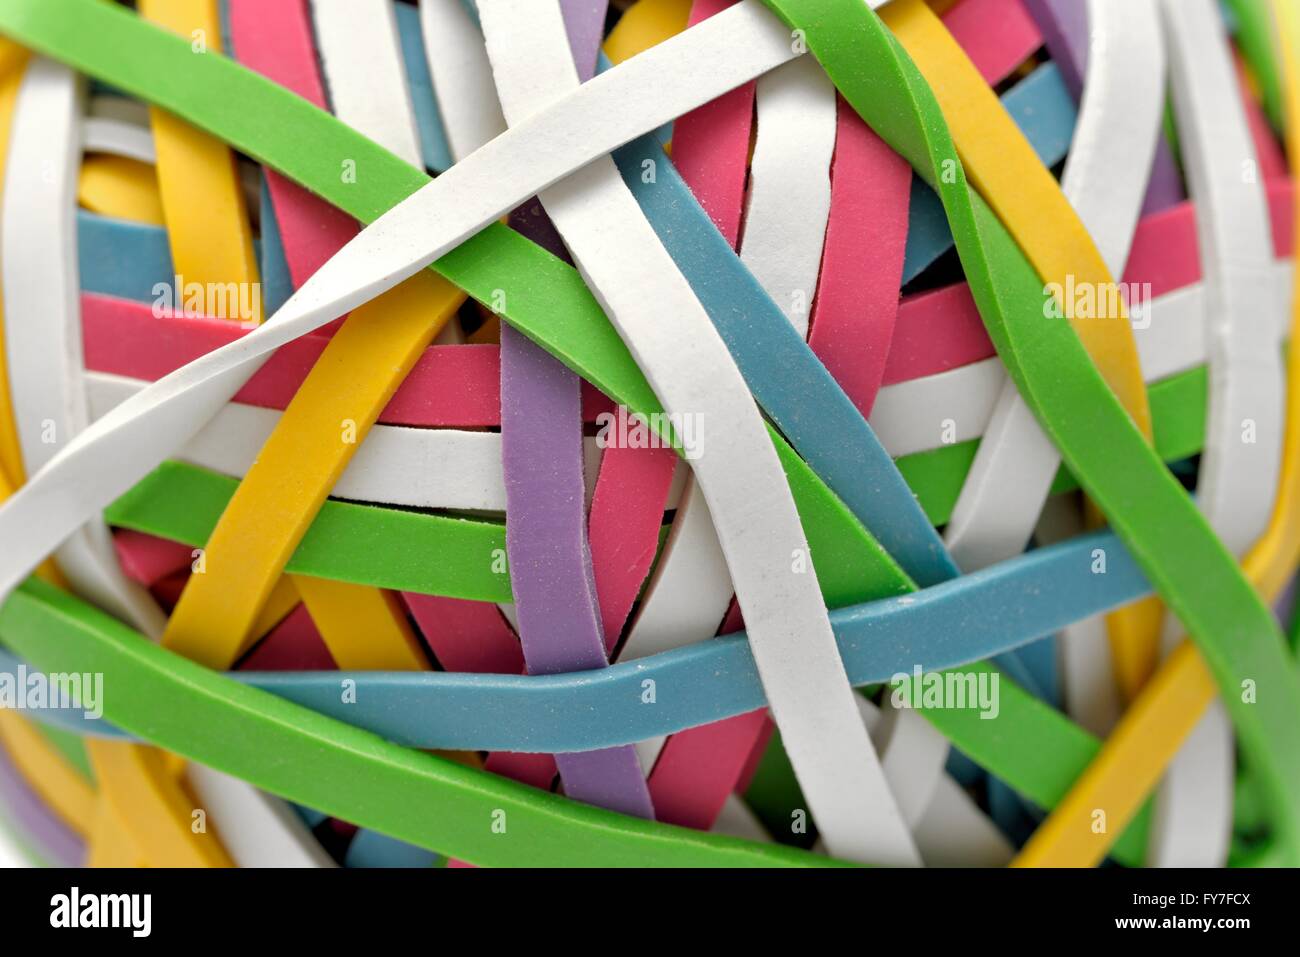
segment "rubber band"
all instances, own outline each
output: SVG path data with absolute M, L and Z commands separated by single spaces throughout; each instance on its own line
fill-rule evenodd
M 35 473 L 86 426 L 88 419 L 84 394 L 74 250 L 76 246 L 73 191 L 79 154 L 80 80 L 54 61 L 35 58 L 28 67 L 14 109 L 3 205 L 3 273 L 6 322 L 5 347 L 13 414 L 26 472 Z M 153 636 L 162 632 L 163 616 L 146 592 L 120 572 L 106 526 L 95 515 L 56 550 L 57 563 L 79 592 Z
M 430 727 L 449 728 L 464 722 L 467 717 L 482 718 L 484 726 L 472 739 L 487 744 L 491 735 L 499 738 L 503 730 L 514 728 L 534 741 L 532 746 L 551 748 L 573 738 L 574 726 L 564 712 L 574 710 L 571 705 L 556 707 L 552 701 L 540 701 L 520 712 L 525 700 L 517 698 L 505 713 L 511 717 L 504 719 L 490 708 L 490 697 L 483 688 L 474 688 L 472 705 L 458 701 L 456 687 L 465 683 L 481 683 L 484 679 L 479 676 L 426 673 L 420 674 L 385 675 L 361 674 L 331 674 L 315 694 L 307 690 L 318 683 L 313 676 L 272 675 L 239 677 L 262 684 L 279 694 L 289 694 L 315 707 L 350 721 L 358 721 L 395 741 L 421 746 L 420 742 L 428 739 Z M 981 596 L 979 621 L 988 621 L 988 629 L 983 633 L 995 649 L 1005 641 L 1006 623 L 998 620 L 1004 613 L 1009 621 L 1022 621 L 1026 615 L 1025 629 L 1035 634 L 1055 630 L 1049 615 L 1060 614 L 1060 620 L 1095 612 L 1108 601 L 1131 601 L 1143 587 L 1131 564 L 1112 564 L 1111 575 L 1094 576 L 1083 572 L 1090 560 L 1090 550 L 1096 544 L 1109 545 L 1115 540 L 1108 536 L 1088 536 L 1080 540 L 1040 551 L 1011 563 L 1020 567 L 1032 565 L 1036 574 L 1047 574 L 1047 579 L 1020 580 L 1014 574 L 997 576 L 1009 588 L 1001 586 Z M 1048 808 L 1064 794 L 1069 782 L 1095 753 L 1097 746 L 1055 712 L 1034 703 L 1026 712 L 1020 705 L 1021 700 L 1027 706 L 1033 701 L 1013 685 L 1004 685 L 1002 689 L 1002 709 L 1016 709 L 1017 726 L 1029 729 L 1037 736 L 1035 747 L 1041 750 L 1026 751 L 1021 740 L 1009 746 L 1005 735 L 977 717 L 954 728 L 959 746 L 986 761 L 995 772 Z M 641 708 L 636 690 L 645 673 L 662 680 L 665 675 L 654 670 L 646 671 L 646 665 L 656 666 L 662 662 L 656 660 L 637 667 L 615 665 L 600 674 L 599 680 L 593 682 L 590 675 L 491 679 L 494 684 L 524 682 L 540 690 L 555 684 L 582 689 L 581 693 L 586 700 L 580 709 L 589 728 L 586 740 L 573 746 L 579 749 L 594 746 L 599 739 L 591 737 L 590 730 L 603 734 L 609 729 L 609 717 L 621 709 L 634 721 L 643 724 L 637 732 L 643 736 L 656 728 L 652 724 L 647 728 L 645 719 L 661 717 L 661 709 L 712 707 L 713 697 L 709 695 L 663 701 L 658 709 Z M 866 670 L 854 672 L 854 680 L 864 684 L 884 680 L 904 665 L 886 650 L 891 646 L 879 629 L 884 622 L 894 621 L 900 635 L 927 635 L 933 638 L 938 657 L 919 656 L 926 670 L 944 667 L 951 652 L 939 650 L 951 643 L 952 635 L 959 633 L 951 626 L 941 624 L 931 630 L 921 621 L 921 630 L 914 632 L 910 612 L 915 606 L 930 607 L 931 594 L 960 586 L 963 591 L 973 587 L 969 580 L 939 587 L 917 596 L 911 606 L 888 602 L 856 609 L 855 613 L 866 613 L 861 632 L 844 648 L 847 663 L 852 671 L 860 665 Z M 736 712 L 751 710 L 763 701 L 751 659 L 746 667 L 743 663 L 748 654 L 743 635 L 716 640 L 695 648 L 671 653 L 669 659 L 703 652 L 712 660 L 700 671 L 710 675 L 728 674 L 730 680 L 746 673 L 744 681 L 751 689 Z M 1137 833 L 1131 829 L 1115 853 L 1122 860 L 1140 859 L 1145 832 Z M 355 681 L 359 690 L 356 704 L 339 705 L 338 682 L 344 679 Z M 438 688 L 433 694 L 419 701 L 404 699 L 403 685 L 437 684 Z M 592 693 L 604 690 L 596 686 L 617 675 L 626 687 L 610 689 L 608 700 L 599 705 Z M 949 595 L 951 612 L 958 619 L 970 609 L 967 593 L 957 596 Z M 394 731 L 391 726 L 394 719 L 402 720 L 412 717 L 414 731 Z M 59 619 L 44 617 L 35 636 L 47 635 Z M 1050 607 L 1045 609 L 1039 599 L 1045 594 L 1057 594 Z M 987 645 L 984 649 L 967 648 L 970 654 L 980 658 L 991 652 Z M 446 708 L 446 717 L 435 720 L 429 707 Z M 26 632 L 1 625 L 5 634 L 21 638 Z M 724 651 L 741 657 L 728 662 L 713 657 Z M 845 612 L 834 612 L 833 617 L 843 626 Z M 723 707 L 733 697 L 722 687 Z M 1051 586 L 1052 575 L 1064 576 L 1059 585 Z M 1056 760 L 1044 763 L 1042 755 L 1052 755 Z M 884 650 L 886 659 L 870 662 Z M 114 672 L 113 685 L 118 685 L 122 677 Z M 1123 548 L 1116 547 L 1116 559 L 1123 556 Z M 984 572 L 972 577 L 987 578 L 990 573 Z M 1096 605 L 1099 594 L 1104 598 L 1102 606 Z M 38 604 L 31 609 L 38 612 L 45 606 Z M 489 705 L 487 715 L 477 709 Z M 682 676 L 672 678 L 677 688 Z M 45 712 L 51 717 L 65 713 Z M 849 634 L 841 629 L 841 639 Z M 99 726 L 105 722 L 89 722 Z
M 696 199 L 733 249 L 738 244 L 752 128 L 755 84 L 747 83 L 676 119 L 673 128 L 673 161 L 684 181 L 688 183 Z M 686 26 L 693 26 L 734 4 L 736 0 L 694 0 Z M 626 32 L 633 30 L 637 23 L 624 16 L 623 26 L 615 28 Z M 652 39 L 646 36 L 646 46 L 652 45 Z M 607 45 L 606 52 L 614 60 Z
M 819 282 L 812 315 L 809 345 L 865 418 L 870 415 L 885 373 L 899 313 L 898 295 L 904 258 L 911 179 L 911 169 L 862 122 L 847 104 L 837 100 L 837 121 L 829 213 Z M 926 340 L 943 341 L 947 350 L 951 340 L 928 329 Z M 677 133 L 679 161 L 681 152 L 681 133 Z
M 540 195 L 618 329 L 648 373 L 670 414 L 725 423 L 726 432 L 704 435 L 685 437 L 699 489 L 710 498 L 715 527 L 741 601 L 752 606 L 755 623 L 749 636 L 796 768 L 802 777 L 812 812 L 828 842 L 853 859 L 905 863 L 917 860 L 905 832 L 899 833 L 896 809 L 882 781 L 869 744 L 846 684 L 811 567 L 797 569 L 803 574 L 785 577 L 773 571 L 807 554 L 793 501 L 787 499 L 778 461 L 769 454 L 751 398 L 701 306 L 640 213 L 610 158 L 598 161 Z M 742 520 L 751 500 L 767 502 L 769 522 L 761 537 Z M 689 341 L 697 364 L 693 369 L 669 353 L 672 341 Z M 640 285 L 647 261 L 662 279 L 652 295 Z M 576 75 L 557 75 L 553 70 L 554 93 L 576 84 Z M 531 33 L 545 35 L 545 20 L 531 21 Z M 711 387 L 701 392 L 699 371 L 707 369 Z M 516 21 L 526 16 L 518 6 L 511 8 Z M 505 14 L 505 4 L 493 4 L 495 13 Z
M 1073 101 L 1078 102 L 1082 96 L 1084 74 L 1087 66 L 1089 33 L 1087 4 L 1069 0 L 1021 0 L 1025 7 L 1038 24 L 1054 63 L 1059 67 L 1061 76 Z M 1185 199 L 1180 173 L 1175 163 L 1169 140 L 1163 135 L 1158 140 L 1142 211 L 1143 216 L 1152 215 L 1179 203 Z
M 146 164 L 155 164 L 157 159 L 153 136 L 150 130 L 117 120 L 95 117 L 91 115 L 84 120 L 82 126 L 82 146 L 86 153 L 103 153 L 119 156 Z
M 822 70 L 809 58 L 801 58 L 763 76 L 756 84 L 757 131 L 753 152 L 744 229 L 739 249 L 742 262 L 803 338 L 807 338 L 811 308 L 816 288 L 831 200 L 830 166 L 836 140 L 836 96 Z
M 1023 0 L 963 0 L 941 16 L 945 26 L 979 70 L 985 82 L 992 86 L 999 84 L 1018 66 L 1027 60 L 1042 44 L 1042 37 L 1037 26 L 1026 10 Z
M 330 96 L 332 111 L 413 165 L 423 165 L 415 114 L 399 42 L 395 6 L 390 0 L 310 0 L 323 77 Z
M 231 856 L 239 867 L 334 867 L 333 862 L 297 816 L 285 803 L 253 788 L 238 779 L 198 764 L 188 766 L 186 779 L 204 805 L 208 820 L 215 826 Z M 294 839 L 286 840 L 285 834 L 292 835 Z
M 148 225 L 161 225 L 164 221 L 164 213 L 155 173 L 152 167 L 132 159 L 119 156 L 100 155 L 87 158 L 81 168 L 78 179 L 77 198 L 82 207 L 102 215 L 133 220 Z
M 20 443 L 13 412 L 8 370 L 7 351 L 4 346 L 4 325 L 3 296 L 0 294 L 0 474 L 9 488 L 18 487 L 25 479 Z M 13 114 L 18 94 L 28 63 L 28 56 L 25 50 L 16 47 L 13 57 L 6 61 L 6 69 L 0 73 L 0 176 L 7 177 L 6 168 Z
M 400 44 L 410 91 L 412 106 L 419 133 L 423 164 L 426 168 L 439 172 L 445 171 L 452 163 L 445 131 L 437 102 L 434 95 L 425 46 L 422 37 L 418 9 L 406 4 L 396 3 L 394 7 Z
M 608 665 L 587 540 L 583 488 L 580 393 L 577 376 L 515 330 L 501 329 L 503 461 L 507 485 L 507 543 L 521 644 L 529 673 L 552 673 L 598 669 Z M 599 7 L 565 4 L 539 16 L 494 0 L 485 0 L 479 8 L 487 53 L 504 117 L 516 125 L 547 101 L 594 74 L 599 30 L 592 36 L 591 24 L 604 22 Z M 575 799 L 647 818 L 655 817 L 652 803 L 632 747 L 560 755 L 555 759 L 567 794 Z M 525 38 L 530 49 L 520 49 Z M 545 221 L 538 219 L 533 232 Z
M 257 289 L 258 273 L 248 216 L 234 159 L 225 144 L 156 106 L 149 111 L 157 160 L 157 178 L 173 261 L 178 275 L 207 289 L 210 283 L 238 283 L 240 288 Z M 217 0 L 184 0 L 180 3 L 146 0 L 138 6 L 141 16 L 191 40 L 197 56 L 223 49 Z M 257 295 L 239 295 L 232 315 L 221 317 L 246 322 L 259 322 L 262 303 Z M 173 291 L 178 298 L 182 289 Z
M 207 545 L 205 575 L 192 578 L 171 616 L 164 642 L 190 657 L 225 668 L 247 647 L 254 618 L 308 525 L 404 374 L 463 301 L 463 295 L 442 280 L 420 275 L 360 309 L 339 327 L 258 454 Z M 357 590 L 313 581 L 304 596 L 337 660 L 349 646 L 332 647 L 358 628 L 369 636 L 381 662 L 411 661 L 416 642 L 392 597 L 360 601 Z M 411 112 L 388 124 L 365 96 L 342 103 L 362 111 L 353 120 L 375 135 L 387 135 L 395 125 L 414 126 Z M 320 85 L 313 66 L 292 65 L 298 82 L 310 88 Z M 341 87 L 355 76 L 335 51 L 332 68 L 343 72 L 334 85 Z M 408 137 L 392 145 L 407 151 L 407 160 L 419 157 L 412 130 Z M 287 235 L 285 249 L 291 263 L 302 239 Z M 401 55 L 395 46 L 373 52 L 394 61 Z M 331 4 L 326 19 L 343 14 Z M 346 22 L 328 27 L 347 31 Z M 293 36 L 284 41 L 286 53 Z

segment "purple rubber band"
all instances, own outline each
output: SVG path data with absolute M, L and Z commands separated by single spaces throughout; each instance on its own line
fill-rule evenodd
M 13 763 L 5 749 L 0 745 L 0 799 L 9 810 L 21 834 L 32 841 L 50 864 L 62 867 L 82 867 L 86 859 L 86 847 L 83 841 L 54 814 L 31 788 Z
M 580 379 L 529 339 L 503 324 L 501 331 L 501 425 L 507 508 L 506 542 L 522 647 L 529 674 L 546 674 L 598 669 L 608 666 L 587 538 Z M 633 746 L 555 755 L 568 797 L 632 815 L 654 817 L 646 780 Z M 607 0 L 560 0 L 580 80 L 584 82 L 594 74 Z M 511 220 L 515 229 L 562 257 L 563 245 L 537 200 L 522 205 Z
M 1057 66 L 1068 91 L 1077 104 L 1081 100 L 1088 55 L 1088 39 L 1087 3 L 1082 0 L 1023 0 L 1025 7 L 1038 25 L 1049 52 Z M 1181 177 L 1168 142 L 1163 132 L 1158 138 L 1150 177 L 1141 213 L 1146 216 L 1176 205 L 1186 199 Z

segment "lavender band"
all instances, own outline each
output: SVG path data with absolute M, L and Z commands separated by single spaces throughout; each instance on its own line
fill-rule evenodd
M 12 815 L 21 834 L 35 844 L 38 850 L 44 853 L 51 864 L 62 867 L 79 867 L 85 865 L 86 849 L 84 842 L 61 821 L 54 814 L 31 788 L 13 763 L 5 749 L 0 745 L 0 797 Z
M 523 652 L 530 674 L 560 673 L 603 668 L 608 666 L 587 538 L 580 379 L 530 340 L 503 324 L 501 331 L 501 424 L 507 507 L 506 542 Z M 645 778 L 633 746 L 555 755 L 568 797 L 650 819 L 654 813 Z M 580 80 L 584 82 L 593 76 L 608 0 L 560 0 Z M 522 205 L 511 217 L 511 226 L 560 257 L 566 256 L 562 242 L 536 199 Z
M 1077 104 L 1081 99 L 1088 58 L 1088 35 L 1087 3 L 1083 0 L 1023 0 L 1025 6 L 1038 25 L 1048 50 L 1057 66 L 1068 91 Z M 1158 137 L 1150 178 L 1141 213 L 1145 216 L 1161 211 L 1184 201 L 1187 197 L 1166 136 Z

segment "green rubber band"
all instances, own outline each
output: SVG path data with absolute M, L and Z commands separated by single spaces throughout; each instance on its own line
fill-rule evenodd
M 134 734 L 188 758 L 230 773 L 287 799 L 440 853 L 485 866 L 822 866 L 840 863 L 784 846 L 763 844 L 638 819 L 577 802 L 416 750 L 404 748 L 261 691 L 240 684 L 154 645 L 107 615 L 34 578 L 16 590 L 0 611 L 0 633 L 14 650 L 46 672 L 91 671 L 105 674 L 105 718 Z M 504 813 L 505 833 L 499 832 L 500 813 Z
M 120 89 L 169 110 L 297 182 L 367 224 L 429 182 L 430 177 L 300 97 L 215 51 L 196 54 L 186 39 L 166 31 L 115 5 L 89 0 L 11 0 L 0 6 L 0 32 Z M 576 270 L 506 226 L 495 222 L 429 267 L 485 305 L 509 304 L 497 314 L 618 402 L 647 417 L 663 411 L 648 382 Z M 807 535 L 812 560 L 828 604 L 839 605 L 906 591 L 911 581 L 851 512 L 769 425 Z M 354 164 L 358 174 L 344 183 L 338 173 L 345 162 Z M 886 591 L 874 592 L 862 583 L 879 582 Z
M 881 137 L 905 157 L 942 198 L 974 298 L 995 346 L 1019 390 L 1070 469 L 1122 537 L 1154 586 L 1190 633 L 1214 675 L 1249 761 L 1256 767 L 1288 859 L 1300 864 L 1300 683 L 1285 653 L 1281 634 L 1270 613 L 1184 491 L 1137 430 L 1095 368 L 1068 322 L 1046 319 L 1049 293 L 999 219 L 968 185 L 950 135 L 932 91 L 904 51 L 871 9 L 855 0 L 763 0 L 794 29 L 798 28 L 842 95 Z M 1254 703 L 1242 702 L 1241 690 L 1248 679 L 1258 688 Z

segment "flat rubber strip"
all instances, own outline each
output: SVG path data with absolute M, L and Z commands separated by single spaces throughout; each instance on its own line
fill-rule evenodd
M 676 119 L 673 128 L 673 161 L 684 181 L 688 182 L 696 199 L 734 250 L 738 242 L 748 170 L 748 159 L 754 107 L 755 83 L 747 83 Z M 693 26 L 734 4 L 737 0 L 696 0 L 692 3 L 687 27 Z M 630 24 L 622 29 L 625 33 L 633 28 Z
M 329 493 L 350 501 L 410 507 L 505 512 L 506 504 L 501 433 L 477 430 L 415 429 L 375 425 Z M 282 417 L 277 412 L 230 402 L 178 453 L 177 459 L 236 478 L 244 477 Z M 90 371 L 86 377 L 92 421 L 147 385 L 141 381 Z M 666 473 L 670 484 L 659 495 L 659 509 L 647 512 L 652 555 L 665 509 L 676 507 L 682 482 L 672 483 L 673 471 Z M 583 438 L 584 461 L 592 474 L 615 450 L 600 448 L 597 436 Z M 658 450 L 675 463 L 671 450 Z M 141 582 L 151 585 L 157 578 Z
M 997 86 L 1016 68 L 1030 58 L 1043 42 L 1038 27 L 1026 11 L 1023 0 L 963 0 L 941 15 L 944 25 L 959 43 L 990 86 Z
M 836 145 L 836 93 L 812 58 L 800 58 L 761 77 L 756 84 L 756 132 L 751 160 L 744 226 L 738 250 L 743 263 L 803 339 L 807 338 L 831 200 L 830 166 Z
M 829 214 L 817 293 L 813 306 L 809 345 L 864 417 L 869 417 L 884 376 L 899 313 L 898 295 L 905 253 L 912 173 L 909 166 L 872 131 L 847 104 L 837 98 L 837 124 Z M 949 344 L 947 338 L 936 334 L 935 339 Z
M 689 42 L 683 46 L 681 41 L 687 38 L 675 38 L 582 87 L 555 107 L 547 111 L 547 115 L 571 115 L 575 121 L 580 113 L 584 124 L 590 120 L 588 101 L 595 91 L 596 96 L 618 96 L 619 112 L 612 119 L 620 123 L 629 118 L 626 97 L 629 89 L 636 90 L 642 70 L 654 76 L 672 76 L 680 72 L 668 62 L 674 57 L 685 54 L 693 61 L 700 53 L 706 60 L 714 57 L 704 49 L 710 43 L 717 43 L 721 49 L 734 50 L 732 43 L 739 36 L 748 34 L 755 42 L 740 44 L 746 55 L 759 61 L 741 71 L 742 77 L 747 71 L 750 75 L 789 59 L 793 55 L 783 37 L 775 35 L 771 24 L 757 7 L 742 4 L 692 29 Z M 553 334 L 542 335 L 537 327 L 520 319 L 520 313 L 513 309 L 507 311 L 506 318 L 517 324 L 522 324 L 526 331 L 544 340 L 572 366 L 607 391 L 624 399 L 633 398 L 631 406 L 644 412 L 656 409 L 657 405 L 622 344 L 594 310 L 594 301 L 581 285 L 562 287 L 552 283 L 547 286 L 550 294 L 546 297 L 548 322 L 572 323 L 576 319 L 582 328 L 581 337 L 566 338 L 563 347 L 552 342 Z M 378 153 L 364 141 L 348 136 L 343 128 L 331 126 L 299 99 L 291 97 L 284 99 L 275 89 L 239 70 L 231 69 L 231 64 L 214 55 L 209 55 L 189 64 L 192 68 L 184 75 L 191 77 L 204 74 L 208 68 L 223 63 L 219 70 L 223 77 L 223 89 L 216 105 L 231 103 L 229 82 L 241 83 L 246 91 L 257 91 L 255 97 L 270 97 L 287 107 L 291 104 L 294 110 L 307 110 L 307 114 L 316 118 L 308 121 L 319 129 L 330 128 L 331 134 L 347 141 L 347 155 L 358 156 L 389 170 L 396 176 L 368 176 L 340 191 L 337 186 L 338 178 L 328 163 L 323 171 L 319 163 L 321 143 L 306 151 L 311 156 L 303 156 L 303 141 L 296 137 L 288 144 L 290 153 L 301 159 L 306 157 L 317 172 L 307 176 L 320 187 L 334 194 L 351 209 L 366 215 L 374 215 L 376 208 L 369 187 L 379 183 L 406 182 L 406 187 L 399 186 L 394 200 L 403 188 L 418 188 L 419 177 L 414 170 L 397 165 L 389 154 Z M 832 575 L 857 576 L 863 558 L 881 557 L 860 530 L 843 523 L 847 517 L 838 504 L 818 490 L 809 473 L 801 470 L 802 463 L 789 454 L 784 458 L 801 505 L 815 552 L 824 558 L 828 566 L 824 573 L 826 587 L 833 591 Z M 262 347 L 270 348 L 302 331 L 311 328 L 311 322 L 323 322 L 326 315 L 334 315 L 362 300 L 355 297 L 372 294 L 378 287 L 371 287 L 371 291 L 333 300 L 331 304 L 312 309 L 312 321 L 299 328 L 293 322 L 283 321 L 265 325 L 228 348 L 226 354 L 236 353 L 250 358 L 238 360 L 241 364 L 228 368 L 202 388 L 208 395 L 189 393 L 191 399 L 203 397 L 205 403 L 211 404 L 231 393 L 252 370 L 249 366 L 259 361 Z M 108 30 L 126 28 L 125 35 L 120 34 L 115 38 L 125 43 L 130 36 L 147 40 L 158 47 L 144 60 L 160 64 L 157 54 L 167 55 L 166 51 L 169 47 L 172 55 L 180 54 L 191 60 L 187 45 L 179 51 L 166 36 L 152 32 L 146 27 L 132 26 L 138 22 L 128 15 L 120 18 L 118 12 L 92 4 L 83 13 L 93 19 L 74 18 L 79 24 Z M 526 249 L 538 266 L 548 258 L 532 244 L 512 245 L 506 233 L 499 233 L 487 226 L 488 239 L 496 252 L 486 260 L 477 260 L 481 263 L 491 262 L 493 269 L 514 265 L 512 256 Z M 660 105 L 656 113 L 666 116 L 694 105 L 691 101 L 707 98 L 711 91 L 695 85 L 683 91 L 684 97 L 680 106 Z M 490 156 L 501 150 L 503 141 L 509 153 L 513 130 L 492 143 L 493 149 L 478 151 L 476 163 L 471 165 L 484 168 L 491 162 Z M 832 540 L 828 540 L 821 534 L 824 530 L 838 535 L 838 530 L 851 531 L 856 541 L 852 549 L 837 548 Z M 226 359 L 222 355 L 214 354 L 199 363 L 204 368 L 225 368 Z M 478 288 L 478 296 L 484 301 L 492 301 L 492 291 L 502 287 L 492 280 L 490 289 Z M 579 282 L 576 272 L 558 272 L 548 264 L 547 269 L 554 278 L 571 277 L 574 284 Z M 585 359 L 578 361 L 574 356 L 593 355 L 593 349 L 606 357 L 595 361 L 595 368 Z M 611 385 L 608 373 L 614 371 L 608 360 L 618 356 L 619 371 L 614 375 L 617 386 Z M 28 529 L 21 539 L 32 543 L 33 551 L 37 549 L 36 529 Z M 180 417 L 184 406 L 193 402 L 181 402 L 181 408 L 170 402 L 167 415 Z M 49 522 L 41 522 L 40 526 L 48 537 L 56 538 L 59 534 Z M 456 176 L 451 181 L 441 184 L 434 192 L 455 191 Z M 512 269 L 512 276 L 537 276 L 535 269 Z M 610 130 L 612 142 L 625 137 L 629 132 L 619 126 L 617 132 Z M 541 173 L 543 169 L 526 163 L 511 167 Z M 239 121 L 248 115 L 244 109 L 234 114 L 226 113 L 227 118 Z M 638 114 L 645 125 L 658 118 L 654 109 L 650 115 Z M 608 86 L 607 77 L 614 77 L 617 81 L 611 94 L 602 93 Z M 482 240 L 475 240 L 467 249 L 456 255 L 464 263 L 464 256 Z M 167 97 L 169 107 L 183 112 L 183 108 L 171 97 Z M 155 439 L 163 438 L 159 430 L 151 427 L 146 433 Z M 444 220 L 434 216 L 434 221 L 442 222 L 454 229 L 455 218 Z M 456 270 L 452 271 L 470 286 L 478 285 Z M 87 52 L 105 49 L 97 40 Z M 32 496 L 34 486 L 30 485 L 19 496 Z M 105 22 L 95 22 L 93 17 L 106 15 L 110 18 Z M 837 515 L 832 526 L 825 526 L 825 519 Z M 131 418 L 130 410 L 122 410 L 121 419 Z M 578 298 L 558 298 L 567 288 L 568 294 Z M 60 0 L 60 5 L 79 2 L 79 0 Z M 309 293 L 299 297 L 300 303 L 315 294 Z M 534 123 L 529 122 L 527 138 L 531 136 Z M 521 185 L 520 192 L 529 191 L 534 187 Z M 176 90 L 176 84 L 168 82 L 168 90 Z M 341 271 L 346 271 L 342 260 L 337 264 Z M 99 427 L 110 432 L 111 423 Z M 105 484 L 106 476 L 100 475 L 100 486 Z M 544 183 L 547 176 L 544 172 L 538 183 Z M 193 419 L 193 411 L 185 415 L 186 419 Z M 120 77 L 129 86 L 132 82 L 128 78 Z M 42 14 L 52 8 L 41 6 Z M 195 370 L 183 378 L 192 379 Z M 120 45 L 115 45 L 114 50 L 126 49 Z M 726 63 L 726 52 L 719 54 Z M 359 246 L 353 248 L 353 253 L 361 250 Z M 600 329 L 607 329 L 608 333 L 600 334 Z M 142 459 L 137 459 L 136 472 Z M 569 162 L 581 162 L 574 157 Z M 352 188 L 364 184 L 367 188 Z M 429 221 L 421 214 L 422 222 Z M 258 126 L 265 133 L 265 125 Z M 305 171 L 299 170 L 300 175 L 306 175 Z M 728 74 L 724 84 L 732 77 Z M 468 226 L 469 231 L 478 227 Z M 349 289 L 355 284 L 348 282 Z
M 483 521 L 472 521 L 329 501 L 290 564 L 290 570 L 337 580 L 484 600 L 509 601 L 508 575 L 466 574 L 459 562 L 480 560 L 475 555 L 490 555 L 500 540 L 500 526 Z M 204 545 L 235 484 L 227 479 L 183 463 L 172 462 L 160 467 L 106 510 L 112 524 L 186 543 L 190 548 Z M 1204 431 L 1205 372 L 1197 369 L 1154 386 L 1151 397 L 1156 416 L 1158 449 L 1167 462 L 1183 459 L 1199 451 Z M 900 458 L 899 465 L 933 523 L 945 521 L 974 453 L 972 441 Z M 393 547 L 430 554 L 455 555 L 458 568 L 421 569 L 415 564 L 386 550 L 330 552 L 322 546 L 345 527 L 367 540 L 380 541 L 386 534 Z M 1064 468 L 1053 485 L 1054 495 L 1077 488 L 1077 481 Z M 990 397 L 996 394 L 996 381 L 987 391 Z
M 154 107 L 150 111 L 159 187 L 173 261 L 178 275 L 209 289 L 209 283 L 236 283 L 240 289 L 259 290 L 257 265 L 253 249 L 252 232 L 235 161 L 227 145 L 164 110 Z M 192 41 L 218 51 L 223 49 L 217 0 L 145 0 L 138 6 L 141 16 Z M 243 322 L 259 322 L 263 312 L 259 294 L 238 296 L 235 314 L 223 317 Z
M 1189 627 L 1229 705 L 1242 745 L 1259 777 L 1288 859 L 1295 859 L 1300 835 L 1300 810 L 1293 796 L 1300 792 L 1300 689 L 1280 650 L 1283 641 L 1271 616 L 1187 497 L 1116 402 L 1066 324 L 1041 322 L 1044 297 L 1040 281 L 989 209 L 969 192 L 959 167 L 955 184 L 940 181 L 939 166 L 954 153 L 932 95 L 905 61 L 899 60 L 877 18 L 847 0 L 815 12 L 802 0 L 773 0 L 775 6 L 807 29 L 810 44 L 847 98 L 873 127 L 938 184 L 952 220 L 975 296 L 994 342 L 1025 397 L 1087 491 L 1134 550 L 1168 604 Z M 892 114 L 872 106 L 871 90 L 913 96 L 914 111 Z M 1241 679 L 1249 677 L 1265 686 L 1257 704 L 1245 705 L 1236 698 Z M 886 79 L 860 70 L 864 51 L 879 50 L 881 62 L 892 66 Z M 1087 424 L 1079 418 L 1079 409 L 1090 410 Z M 1203 583 L 1217 581 L 1213 594 Z M 920 115 L 930 123 L 922 133 Z

